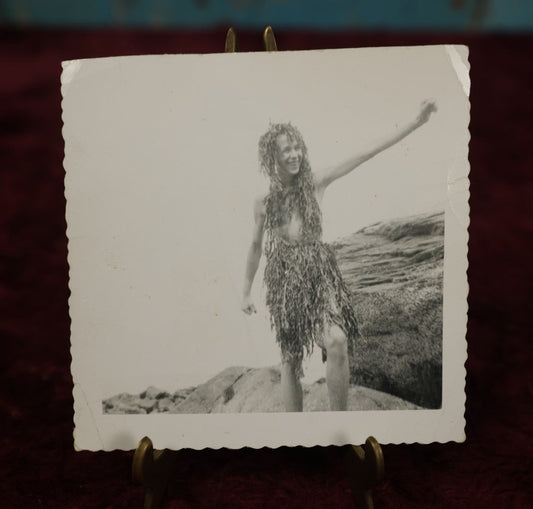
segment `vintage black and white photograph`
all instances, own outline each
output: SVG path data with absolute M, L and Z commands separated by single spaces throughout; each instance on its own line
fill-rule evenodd
M 75 441 L 77 449 L 134 449 L 142 436 L 149 435 L 158 448 L 357 444 L 371 434 L 382 443 L 464 440 L 468 210 L 469 72 L 465 46 L 428 46 L 293 52 L 122 57 L 64 62 L 62 80 L 68 236 L 69 242 L 71 334 L 75 408 Z

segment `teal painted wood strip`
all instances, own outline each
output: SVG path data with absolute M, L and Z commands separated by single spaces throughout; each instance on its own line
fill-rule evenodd
M 3 25 L 30 26 L 71 26 L 108 27 L 112 26 L 204 28 L 233 25 L 244 28 L 260 28 L 270 24 L 278 29 L 295 28 L 308 28 L 324 30 L 341 29 L 448 30 L 458 31 L 475 30 L 530 31 L 533 27 L 533 0 L 436 0 L 429 2 L 418 0 L 329 0 L 175 0 L 95 0 L 88 2 L 77 0 L 0 0 L 0 21 Z

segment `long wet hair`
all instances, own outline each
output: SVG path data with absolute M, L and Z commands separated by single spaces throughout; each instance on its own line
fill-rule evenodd
M 302 232 L 304 240 L 318 240 L 322 234 L 322 216 L 316 196 L 314 183 L 306 146 L 298 129 L 289 123 L 271 124 L 267 132 L 260 138 L 258 150 L 260 169 L 270 180 L 270 191 L 266 199 L 266 227 L 269 232 L 287 223 L 294 212 L 298 212 L 302 220 Z M 302 150 L 302 159 L 299 171 L 294 182 L 288 185 L 283 185 L 279 177 L 277 169 L 277 137 L 285 134 L 290 142 L 296 142 Z

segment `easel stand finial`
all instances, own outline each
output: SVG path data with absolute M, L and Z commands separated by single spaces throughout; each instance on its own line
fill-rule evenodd
M 350 479 L 354 502 L 357 509 L 373 509 L 372 491 L 382 480 L 384 476 L 384 460 L 381 445 L 372 437 L 368 437 L 364 446 L 347 446 L 340 449 L 344 455 L 344 464 Z M 178 452 L 168 450 L 154 451 L 152 442 L 148 437 L 144 437 L 139 443 L 134 455 L 132 465 L 132 476 L 134 481 L 143 485 L 146 490 L 144 504 L 144 509 L 156 509 L 160 507 L 166 492 L 173 468 L 177 460 Z M 267 26 L 263 33 L 263 40 L 265 51 L 277 51 L 277 46 L 272 27 Z M 225 53 L 233 53 L 237 51 L 237 40 L 235 30 L 231 27 L 226 34 Z M 339 459 L 335 452 L 334 462 Z

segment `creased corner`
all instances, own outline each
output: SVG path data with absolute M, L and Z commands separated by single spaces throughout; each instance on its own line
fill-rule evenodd
M 468 60 L 460 54 L 456 46 L 452 45 L 445 45 L 445 50 L 456 73 L 458 79 L 461 84 L 463 89 L 466 96 L 469 97 L 471 84 L 469 74 L 469 69 Z
M 63 91 L 63 96 L 65 91 L 69 86 L 79 71 L 81 67 L 81 60 L 72 60 L 70 61 L 66 61 L 62 62 L 63 71 L 61 75 L 61 84 Z

